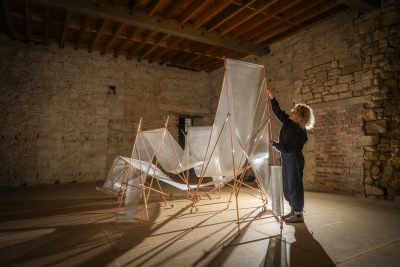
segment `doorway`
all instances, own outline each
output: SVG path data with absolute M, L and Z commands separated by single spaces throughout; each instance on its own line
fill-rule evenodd
M 193 126 L 193 119 L 194 118 L 183 115 L 179 115 L 179 143 L 180 145 L 184 150 L 185 146 L 185 141 L 186 137 L 189 127 Z

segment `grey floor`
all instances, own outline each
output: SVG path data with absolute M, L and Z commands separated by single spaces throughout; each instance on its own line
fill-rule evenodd
M 149 208 L 149 223 L 143 223 L 138 220 L 116 221 L 114 216 L 118 209 L 117 201 L 104 193 L 95 190 L 96 183 L 70 184 L 0 189 L 1 208 L 0 225 L 0 266 L 207 266 L 392 266 L 400 266 L 400 202 L 312 192 L 306 192 L 305 224 L 281 225 L 268 211 L 262 211 L 259 193 L 248 189 L 242 190 L 239 196 L 240 234 L 236 223 L 236 211 L 235 200 L 228 206 L 229 188 L 224 189 L 221 196 L 211 195 L 211 199 L 205 198 L 199 202 L 199 210 L 191 212 L 190 203 L 182 193 L 165 187 L 164 192 L 173 193 L 170 197 L 173 208 L 160 203 L 157 195 L 152 196 Z

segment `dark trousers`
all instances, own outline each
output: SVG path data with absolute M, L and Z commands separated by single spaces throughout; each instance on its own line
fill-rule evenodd
M 295 212 L 299 212 L 303 211 L 304 203 L 303 173 L 304 165 L 304 158 L 302 153 L 281 153 L 282 164 L 282 168 L 283 190 L 285 199 L 287 200 L 292 208 Z

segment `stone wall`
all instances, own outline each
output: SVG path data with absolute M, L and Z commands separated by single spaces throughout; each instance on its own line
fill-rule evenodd
M 384 1 L 385 5 L 380 9 L 360 17 L 355 22 L 361 46 L 362 65 L 364 72 L 368 71 L 373 78 L 372 95 L 372 103 L 364 105 L 364 112 L 363 116 L 364 124 L 364 166 L 366 194 L 370 196 L 383 196 L 391 199 L 396 195 L 400 195 L 400 125 L 399 121 L 400 111 L 400 1 Z
M 195 121 L 195 125 L 211 125 L 214 116 L 210 113 L 213 95 L 210 76 L 204 72 L 198 73 L 144 62 L 140 63 L 110 56 L 101 56 L 96 53 L 90 54 L 85 50 L 61 49 L 56 46 L 44 46 L 20 43 L 0 34 L 0 104 L 1 108 L 0 115 L 0 185 L 25 185 L 103 180 L 116 155 L 130 155 L 138 122 L 143 116 L 143 130 L 163 127 L 167 116 L 170 115 L 169 130 L 178 138 L 177 122 L 178 114 L 200 115 Z
M 314 110 L 316 117 L 315 129 L 309 132 L 309 140 L 303 151 L 306 159 L 304 179 L 305 189 L 312 190 L 389 197 L 394 194 L 399 194 L 399 110 L 400 106 L 399 87 L 399 21 L 400 17 L 398 1 L 382 1 L 382 7 L 361 15 L 356 11 L 350 9 L 272 45 L 270 54 L 260 58 L 250 56 L 243 60 L 265 65 L 269 84 L 273 87 L 277 98 L 284 110 L 290 110 L 294 103 L 301 102 L 309 104 Z M 274 138 L 278 136 L 279 123 L 275 120 Z

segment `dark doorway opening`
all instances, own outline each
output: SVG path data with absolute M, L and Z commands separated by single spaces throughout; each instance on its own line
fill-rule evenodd
M 185 146 L 185 135 L 187 134 L 189 127 L 193 125 L 193 118 L 188 116 L 180 115 L 179 118 L 179 143 L 180 145 L 184 150 Z

